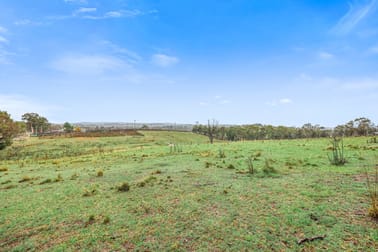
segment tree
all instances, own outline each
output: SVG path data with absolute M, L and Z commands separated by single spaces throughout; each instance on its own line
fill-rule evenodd
M 23 115 L 22 116 L 22 120 L 26 121 L 27 128 L 32 134 L 36 134 L 45 132 L 48 129 L 49 125 L 49 124 L 48 120 L 44 117 L 43 117 L 36 113 L 27 113 Z
M 64 131 L 68 133 L 69 133 L 73 132 L 74 128 L 75 127 L 68 122 L 65 122 L 63 126 Z
M 209 139 L 211 144 L 213 144 L 214 139 L 216 135 L 218 127 L 218 120 L 217 122 L 214 118 L 211 123 L 210 120 L 208 120 L 207 135 Z
M 19 131 L 17 124 L 11 119 L 9 114 L 8 113 L 4 111 L 0 111 L 0 150 L 4 149 L 8 146 L 12 144 L 12 140 L 13 138 Z

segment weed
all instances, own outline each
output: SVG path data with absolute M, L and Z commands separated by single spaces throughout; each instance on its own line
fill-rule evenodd
M 126 192 L 130 190 L 130 187 L 128 183 L 126 182 L 122 183 L 121 185 L 117 186 L 117 190 L 120 192 Z
M 331 164 L 333 165 L 340 166 L 345 164 L 346 162 L 346 160 L 344 156 L 344 147 L 343 140 L 344 139 L 335 137 L 331 140 L 332 148 L 332 155 L 331 157 L 328 153 L 328 158 Z
M 248 157 L 247 161 L 248 169 L 248 173 L 250 174 L 254 174 L 255 170 L 254 172 L 253 159 L 252 157 Z
M 370 201 L 370 206 L 368 212 L 371 217 L 378 219 L 378 163 L 376 164 L 375 165 L 375 170 L 372 176 L 371 174 L 370 176 L 368 166 L 365 166 L 365 171 L 367 182 L 367 188 L 369 195 Z
M 219 148 L 218 151 L 218 158 L 226 158 L 226 156 L 225 152 L 223 148 Z

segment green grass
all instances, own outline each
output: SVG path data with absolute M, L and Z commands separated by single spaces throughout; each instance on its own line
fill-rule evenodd
M 0 167 L 5 168 L 0 174 L 0 250 L 11 251 L 35 250 L 70 251 L 84 250 L 91 251 L 135 250 L 168 251 L 241 251 L 246 250 L 279 251 L 325 250 L 376 251 L 378 242 L 378 224 L 368 216 L 369 201 L 362 167 L 365 161 L 377 162 L 377 145 L 366 143 L 366 138 L 350 138 L 344 140 L 347 163 L 343 166 L 331 166 L 327 158 L 329 139 L 236 142 L 208 144 L 208 138 L 189 133 L 144 131 L 144 137 L 75 138 L 65 139 L 31 139 L 14 145 L 0 153 Z M 317 240 L 300 245 L 296 244 L 300 239 L 326 234 L 325 240 Z M 180 144 L 183 152 L 171 152 L 168 143 Z M 248 172 L 248 157 L 253 157 L 254 175 Z M 263 172 L 266 162 L 275 169 L 275 173 Z M 117 190 L 125 182 L 130 186 L 129 190 Z M 220 148 L 225 155 L 219 156 Z M 103 171 L 103 176 L 98 176 L 99 171 Z

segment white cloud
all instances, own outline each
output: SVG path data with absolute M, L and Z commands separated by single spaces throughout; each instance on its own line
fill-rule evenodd
M 112 11 L 105 13 L 104 17 L 106 17 L 117 18 L 122 17 L 122 13 L 118 11 Z
M 288 98 L 283 98 L 279 100 L 279 103 L 282 104 L 288 104 L 292 103 L 292 100 Z
M 8 95 L 0 94 L 0 110 L 4 110 L 11 114 L 12 118 L 16 120 L 21 120 L 21 116 L 25 113 L 30 112 L 34 112 L 39 113 L 45 116 L 49 116 L 53 111 L 59 110 L 59 107 L 51 105 L 46 104 L 42 104 L 38 102 L 34 101 L 27 97 L 18 95 Z
M 362 21 L 375 11 L 378 5 L 378 0 L 371 0 L 364 4 L 358 4 L 358 2 L 351 3 L 349 7 L 349 11 L 343 16 L 332 30 L 335 34 L 344 35 L 349 33 L 350 32 Z
M 175 65 L 179 62 L 179 59 L 176 57 L 170 56 L 163 54 L 156 54 L 152 56 L 152 58 L 151 62 L 157 66 L 165 68 Z
M 334 58 L 335 56 L 333 54 L 323 51 L 321 52 L 319 52 L 318 57 L 323 60 L 329 60 Z
M 127 63 L 120 59 L 115 57 L 110 56 L 94 55 L 79 55 L 75 56 L 65 56 L 54 61 L 51 65 L 54 69 L 68 74 L 81 75 L 100 75 L 109 72 L 119 71 L 129 67 Z
M 87 4 L 87 0 L 64 0 L 64 2 L 68 3 L 81 4 Z
M 275 100 L 266 102 L 265 104 L 269 106 L 274 107 L 278 105 L 285 105 L 293 103 L 293 101 L 291 99 L 287 98 L 282 98 L 278 100 L 279 101 Z
M 1 36 L 0 37 L 0 43 L 8 43 L 9 42 L 5 37 Z
M 199 105 L 202 106 L 207 106 L 209 104 L 206 102 L 200 102 Z
M 80 8 L 74 11 L 75 14 L 81 13 L 85 13 L 96 12 L 97 10 L 97 8 L 87 8 L 81 7 L 83 8 Z

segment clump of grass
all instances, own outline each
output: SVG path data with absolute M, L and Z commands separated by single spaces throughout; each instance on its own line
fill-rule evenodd
M 117 190 L 120 192 L 126 192 L 130 190 L 130 187 L 128 183 L 126 182 L 122 183 L 121 185 L 117 186 Z
M 344 156 L 344 148 L 343 139 L 341 138 L 333 137 L 332 141 L 331 139 L 332 149 L 332 155 L 329 155 L 328 153 L 328 158 L 330 162 L 332 165 L 341 166 L 345 164 L 346 162 L 346 160 Z
M 170 153 L 181 153 L 183 150 L 181 145 L 177 144 L 172 143 L 174 144 L 169 144 L 170 149 Z
M 97 194 L 97 188 L 93 186 L 92 188 L 85 188 L 83 195 L 83 197 L 89 197 L 94 195 Z
M 49 179 L 46 179 L 39 183 L 40 185 L 50 183 L 52 183 L 52 181 L 49 177 Z
M 95 216 L 96 215 L 91 214 L 88 218 L 86 222 L 85 221 L 85 226 L 86 228 L 89 224 L 90 225 L 94 224 L 96 219 Z
M 218 151 L 218 158 L 226 158 L 226 156 L 225 152 L 223 148 L 219 148 Z
M 274 162 L 270 159 L 266 158 L 264 164 L 263 168 L 262 169 L 263 173 L 266 175 L 277 173 L 277 171 L 273 166 L 271 163 Z
M 6 189 L 10 189 L 15 188 L 18 186 L 16 185 L 10 184 L 12 185 L 9 185 L 3 188 Z
M 98 170 L 100 171 L 97 171 L 97 177 L 103 177 L 104 173 L 102 170 Z
M 110 222 L 110 217 L 109 216 L 105 216 L 104 221 L 103 219 L 103 224 L 109 224 Z
M 7 184 L 13 182 L 11 180 L 7 180 L 1 183 L 3 186 L 3 184 Z
M 156 180 L 158 179 L 154 176 L 149 176 L 147 177 L 142 180 L 136 183 L 138 184 L 135 184 L 139 187 L 143 187 L 150 183 L 151 183 Z
M 74 174 L 69 178 L 72 180 L 74 180 L 78 178 L 80 176 L 76 173 Z
M 226 167 L 229 169 L 235 169 L 235 166 L 232 164 L 230 164 Z
M 376 164 L 375 165 L 375 170 L 373 174 L 374 175 L 369 174 L 369 171 L 367 166 L 365 166 L 365 171 L 367 182 L 367 187 L 369 195 L 370 201 L 370 206 L 368 212 L 369 216 L 374 217 L 372 218 L 378 219 L 378 163 Z
M 27 181 L 31 181 L 33 179 L 28 176 L 24 176 L 21 180 L 17 181 L 20 183 L 27 182 Z
M 161 174 L 163 172 L 161 170 L 157 170 L 151 173 L 152 175 L 157 174 Z
M 212 166 L 213 164 L 210 162 L 206 161 L 205 164 L 205 168 L 208 168 Z
M 0 172 L 4 172 L 8 171 L 8 168 L 6 167 L 0 167 Z
M 58 173 L 57 178 L 54 179 L 54 182 L 59 182 L 63 181 L 63 178 L 60 173 L 59 175 Z
M 254 174 L 255 172 L 253 164 L 253 159 L 252 157 L 248 157 L 247 161 L 248 169 L 248 173 L 250 174 Z

